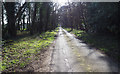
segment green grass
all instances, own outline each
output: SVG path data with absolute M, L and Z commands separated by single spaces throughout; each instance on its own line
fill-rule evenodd
M 3 45 L 2 54 L 3 60 L 2 58 L 2 63 L 0 63 L 0 68 L 1 66 L 2 71 L 9 71 L 10 68 L 16 69 L 14 68 L 20 67 L 22 68 L 23 67 L 29 63 L 31 59 L 31 55 L 32 56 L 40 52 L 40 50 L 41 50 L 49 46 L 55 38 L 56 33 L 57 35 L 58 28 L 56 29 L 51 32 L 48 31 L 41 34 L 37 34 L 32 36 L 28 36 L 21 38 L 17 40 L 7 40 L 4 46 Z
M 69 32 L 71 32 L 71 28 L 64 28 Z
M 119 43 L 117 42 L 119 42 L 117 38 L 117 37 L 104 34 L 89 34 L 83 31 L 74 29 L 70 32 L 76 35 L 78 39 L 84 40 L 82 41 L 86 43 L 91 47 L 95 47 L 97 49 L 102 51 L 106 54 L 107 54 L 113 58 L 114 58 L 118 61 L 120 61 L 120 56 L 119 51 L 120 53 L 119 49 L 120 47 L 118 45 Z M 68 31 L 70 31 L 70 28 L 65 29 Z

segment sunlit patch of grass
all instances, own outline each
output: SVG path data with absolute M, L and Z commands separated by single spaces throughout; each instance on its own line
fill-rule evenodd
M 79 37 L 83 34 L 81 33 L 84 33 L 84 31 L 80 30 L 73 29 L 72 33 L 76 35 L 78 37 Z
M 20 63 L 20 67 L 24 67 L 26 64 L 27 63 L 24 62 Z
M 104 48 L 101 48 L 99 49 L 105 52 L 108 52 L 108 49 Z
M 39 53 L 40 50 L 45 48 L 49 46 L 55 38 L 56 33 L 57 35 L 58 29 L 54 29 L 56 30 L 50 31 L 52 32 L 48 31 L 41 34 L 38 34 L 33 36 L 29 36 L 13 41 L 15 40 L 11 40 L 11 42 L 7 43 L 3 46 L 2 57 L 3 57 L 2 62 L 2 64 L 0 63 L 3 72 L 4 71 L 8 71 L 10 67 L 11 68 L 18 67 L 24 67 L 29 61 L 30 63 L 31 57 L 32 56 L 38 53 Z
M 79 37 L 83 34 L 81 33 L 84 33 L 84 31 L 80 30 L 73 29 L 73 30 L 70 28 L 65 28 L 66 31 L 67 29 L 67 31 L 72 33 Z
M 64 28 L 69 32 L 73 31 L 71 29 L 71 28 Z

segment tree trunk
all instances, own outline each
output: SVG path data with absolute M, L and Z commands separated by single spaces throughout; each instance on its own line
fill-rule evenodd
M 29 19 L 27 19 L 27 32 L 29 29 Z
M 5 5 L 6 10 L 7 14 L 8 24 L 8 33 L 11 37 L 15 37 L 17 32 L 16 33 L 15 20 L 15 2 L 6 2 Z
M 30 22 L 31 15 L 30 17 L 31 11 L 30 13 L 31 10 L 29 5 L 29 15 L 28 13 L 29 19 L 28 17 L 29 21 L 29 25 L 28 30 L 30 30 L 30 26 L 31 20 Z
M 45 30 L 46 32 L 48 30 L 48 26 L 50 14 L 50 8 L 48 4 L 47 9 L 47 14 L 46 19 Z
M 35 3 L 33 15 L 32 23 L 30 33 L 32 36 L 34 34 L 35 26 L 36 15 L 37 5 L 36 3 Z
M 25 28 L 25 15 L 23 15 L 23 32 Z
M 17 26 L 17 30 L 20 30 L 20 20 L 18 20 Z
M 39 33 L 41 33 L 43 29 L 43 19 L 42 21 L 43 17 L 43 12 L 42 14 L 43 8 L 43 3 L 42 6 L 40 9 L 40 20 L 39 29 Z
M 4 9 L 2 4 L 2 29 L 4 29 Z

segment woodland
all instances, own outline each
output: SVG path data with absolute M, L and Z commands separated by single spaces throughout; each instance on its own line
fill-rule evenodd
M 119 43 L 120 25 L 119 19 L 120 15 L 120 3 L 118 2 L 68 2 L 67 5 L 59 7 L 60 6 L 56 3 L 52 2 L 26 2 L 22 3 L 18 2 L 2 2 L 2 12 L 1 16 L 2 30 L 2 39 L 0 45 L 2 45 L 2 62 L 0 62 L 1 70 L 4 71 L 14 71 L 16 67 L 17 68 L 22 68 L 26 65 L 28 64 L 31 59 L 31 56 L 37 56 L 38 53 L 43 49 L 49 46 L 54 41 L 57 36 L 57 34 L 59 31 L 59 27 L 62 27 L 67 30 L 67 31 L 76 35 L 78 39 L 82 40 L 86 43 L 90 45 L 91 47 L 95 47 L 97 48 L 109 56 L 117 61 L 120 61 L 120 53 L 119 55 L 120 49 Z M 37 60 L 38 57 L 33 58 Z

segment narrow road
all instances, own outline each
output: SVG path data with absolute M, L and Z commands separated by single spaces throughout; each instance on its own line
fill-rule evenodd
M 71 34 L 67 32 L 67 31 L 60 27 L 59 30 L 58 36 L 55 42 L 54 47 L 51 53 L 51 57 L 50 66 L 51 71 L 56 72 L 118 72 L 118 67 L 117 63 L 115 63 L 108 57 L 94 49 L 90 48 L 84 43 L 82 41 L 75 38 L 74 35 Z

